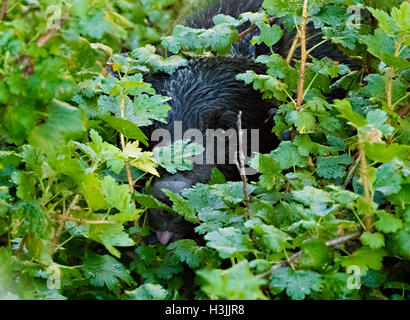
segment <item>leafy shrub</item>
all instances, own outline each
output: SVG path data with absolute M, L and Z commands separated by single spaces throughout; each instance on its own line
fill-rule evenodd
M 177 25 L 171 35 L 161 37 L 170 27 L 186 1 L 170 0 L 111 1 L 11 1 L 0 23 L 0 139 L 0 294 L 2 298 L 49 299 L 404 299 L 410 286 L 398 270 L 409 270 L 410 246 L 410 127 L 408 111 L 410 4 L 402 1 L 353 1 L 370 11 L 372 23 L 349 29 L 348 1 L 308 1 L 308 10 L 303 10 L 304 1 L 265 0 L 261 13 L 243 13 L 238 19 L 221 15 L 215 17 L 215 27 L 209 30 L 197 30 Z M 166 97 L 159 96 L 143 78 L 143 73 L 161 71 L 169 73 L 186 64 L 188 56 L 225 55 L 238 39 L 237 26 L 250 21 L 262 31 L 250 41 L 272 47 L 284 35 L 281 28 L 269 25 L 268 14 L 285 19 L 285 28 L 302 30 L 305 18 L 322 29 L 325 40 L 338 44 L 348 56 L 361 58 L 364 68 L 353 70 L 328 58 L 306 60 L 304 55 L 294 63 L 276 54 L 256 58 L 268 67 L 267 74 L 245 73 L 237 77 L 263 93 L 265 98 L 280 101 L 273 130 L 280 140 L 285 130 L 292 131 L 291 141 L 284 141 L 269 154 L 260 154 L 250 163 L 260 174 L 258 182 L 249 183 L 246 195 L 243 183 L 227 181 L 215 170 L 210 185 L 199 184 L 179 195 L 168 193 L 173 202 L 172 209 L 196 225 L 196 231 L 204 240 L 183 239 L 165 246 L 144 241 L 150 230 L 142 218 L 147 208 L 171 209 L 147 194 L 141 187 L 149 177 L 158 175 L 158 164 L 174 172 L 193 168 L 187 159 L 180 167 L 143 149 L 149 141 L 140 128 L 150 125 L 153 120 L 165 121 L 169 108 Z M 345 99 L 328 102 L 324 96 L 336 87 L 349 91 Z M 155 52 L 160 44 L 175 55 L 164 58 Z M 105 67 L 108 60 L 114 71 L 121 71 L 118 79 L 107 73 Z M 360 283 L 352 283 L 351 269 L 360 275 Z M 123 50 L 133 51 L 129 56 L 114 53 Z

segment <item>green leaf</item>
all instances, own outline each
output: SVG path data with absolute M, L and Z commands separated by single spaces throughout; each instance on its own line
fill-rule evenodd
M 84 113 L 81 109 L 75 108 L 68 104 L 54 99 L 48 108 L 49 113 L 47 122 L 46 123 L 36 127 L 31 133 L 29 140 L 31 144 L 48 154 L 54 154 L 63 147 L 68 139 L 76 137 L 85 131 L 85 126 L 86 122 Z
M 146 209 L 162 209 L 168 211 L 172 211 L 172 209 L 165 204 L 161 202 L 155 198 L 151 195 L 146 194 L 142 194 L 136 191 L 132 194 L 132 198 L 136 200 L 140 205 L 142 207 Z
M 120 259 L 121 253 L 114 246 L 123 247 L 129 247 L 135 245 L 134 241 L 129 237 L 129 234 L 124 231 L 124 226 L 121 224 L 100 224 L 96 225 L 90 225 L 89 236 L 92 239 L 104 245 L 109 252 L 113 255 Z
M 169 296 L 169 292 L 162 287 L 161 285 L 157 284 L 145 283 L 147 284 L 144 284 L 132 291 L 126 291 L 126 298 L 129 300 L 166 300 Z
M 145 47 L 135 49 L 132 53 L 132 57 L 138 61 L 138 63 L 146 64 L 152 67 L 154 73 L 161 71 L 171 74 L 176 70 L 181 67 L 188 65 L 188 60 L 180 56 L 176 55 L 166 58 L 156 54 L 155 53 L 156 50 L 154 46 L 150 45 L 146 45 Z
M 352 110 L 352 108 L 350 104 L 347 100 L 335 100 L 334 103 L 335 108 L 338 110 L 341 115 L 339 117 L 343 118 L 349 121 L 349 123 L 353 125 L 357 129 L 365 126 L 366 124 L 366 120 L 361 116 Z
M 90 67 L 94 66 L 97 56 L 96 52 L 91 46 L 89 42 L 85 39 L 80 37 L 76 43 L 71 43 L 71 48 L 74 49 L 68 61 L 68 68 L 70 72 L 74 75 Z
M 14 237 L 22 237 L 31 233 L 35 234 L 39 236 L 43 239 L 48 239 L 47 228 L 47 214 L 42 206 L 37 202 L 31 201 L 19 203 L 11 212 L 11 230 Z
M 385 243 L 383 234 L 379 233 L 374 233 L 366 232 L 361 235 L 360 239 L 363 244 L 364 245 L 368 246 L 373 249 L 376 249 L 384 247 Z
M 214 269 L 197 271 L 197 275 L 205 282 L 200 288 L 212 299 L 244 300 L 266 299 L 260 288 L 262 285 L 266 284 L 266 280 L 265 280 L 253 275 L 249 270 L 247 260 L 240 262 L 229 269 L 225 270 Z
M 152 125 L 154 120 L 166 123 L 166 119 L 171 108 L 166 102 L 170 99 L 169 98 L 158 95 L 149 96 L 145 94 L 138 94 L 134 99 L 132 105 L 126 104 L 125 109 L 125 118 L 140 127 Z M 117 113 L 117 117 L 119 116 Z
M 312 294 L 312 291 L 320 291 L 323 285 L 321 275 L 315 272 L 311 271 L 298 270 L 294 270 L 288 267 L 280 268 L 272 272 L 270 286 L 273 294 L 277 294 L 283 292 L 286 288 L 286 294 L 293 300 L 301 300 L 305 299 L 306 295 Z
M 268 47 L 272 47 L 274 45 L 281 39 L 283 35 L 283 31 L 280 26 L 279 26 L 275 24 L 271 26 L 271 25 L 264 23 L 259 23 L 258 26 L 260 30 L 260 34 L 258 36 L 254 36 L 250 43 L 254 44 L 256 43 L 256 44 L 260 45 L 263 41 Z
M 225 177 L 221 171 L 215 167 L 212 170 L 212 172 L 210 182 L 211 186 L 213 184 L 223 184 L 227 182 Z
M 148 139 L 138 126 L 137 126 L 132 122 L 128 120 L 111 116 L 102 116 L 101 119 L 105 121 L 110 126 L 116 130 L 117 131 L 123 134 L 126 138 L 130 139 L 134 139 L 139 141 L 143 143 L 144 145 L 148 146 Z
M 221 184 L 213 185 L 211 188 L 211 193 L 212 193 L 222 198 L 226 201 L 230 202 L 234 204 L 238 204 L 242 202 L 244 200 L 244 196 L 243 183 L 241 182 L 229 182 L 225 184 Z M 256 187 L 248 184 L 247 188 L 248 192 L 248 194 L 252 194 L 256 188 Z
M 346 268 L 352 265 L 356 265 L 360 267 L 367 267 L 371 268 L 375 270 L 380 270 L 382 267 L 382 262 L 383 258 L 388 253 L 383 249 L 373 249 L 365 247 L 356 250 L 351 256 L 345 257 L 342 260 L 342 265 Z
M 300 134 L 304 134 L 306 133 L 313 132 L 316 126 L 316 120 L 315 116 L 310 112 L 308 111 L 304 111 L 296 112 L 295 110 L 296 114 L 296 119 L 295 124 L 297 129 Z
M 207 211 L 216 210 L 222 209 L 227 207 L 225 203 L 221 197 L 209 191 L 211 190 L 210 186 L 208 185 L 198 183 L 191 188 L 185 189 L 181 191 L 181 195 L 186 198 L 191 206 L 195 208 L 195 210 L 199 213 Z
M 253 219 L 246 222 L 245 226 L 250 228 L 254 230 L 255 234 L 259 235 L 261 238 L 261 243 L 270 251 L 279 253 L 288 248 L 293 247 L 287 242 L 293 239 L 289 235 L 277 228 L 273 226 L 264 224 L 258 219 Z
M 174 174 L 178 171 L 186 171 L 193 169 L 192 159 L 191 161 L 190 158 L 200 154 L 205 151 L 204 147 L 196 143 L 192 143 L 188 140 L 183 141 L 179 140 L 172 144 L 162 147 L 156 147 L 153 151 L 153 155 L 157 163 L 168 171 L 169 173 Z
M 167 255 L 164 260 L 163 264 L 158 268 L 155 270 L 157 276 L 162 279 L 171 279 L 175 276 L 174 275 L 178 274 L 183 271 L 183 266 L 180 262 L 178 258 L 178 257 L 171 255 Z
M 190 239 L 182 239 L 184 240 L 179 240 L 170 244 L 167 248 L 169 250 L 173 250 L 174 254 L 179 258 L 181 262 L 186 262 L 192 269 L 198 268 L 205 257 L 202 248 L 197 245 L 196 242 Z
M 292 195 L 295 200 L 301 202 L 310 207 L 313 212 L 314 213 L 320 216 L 324 216 L 333 210 L 333 206 L 329 208 L 329 204 L 332 204 L 333 201 L 331 199 L 330 194 L 322 190 L 307 186 L 302 190 L 292 191 Z
M 85 174 L 83 179 L 81 183 L 81 187 L 83 191 L 84 196 L 90 209 L 96 211 L 102 209 L 107 209 L 107 204 L 101 190 L 101 186 L 100 182 L 96 176 L 96 175 L 91 172 Z
M 371 269 L 367 271 L 367 273 L 361 279 L 362 283 L 367 287 L 372 288 L 376 288 L 380 287 L 385 283 L 386 279 L 386 274 L 382 271 L 378 271 Z
M 380 211 L 376 213 L 379 220 L 375 222 L 375 225 L 378 231 L 385 233 L 394 233 L 398 231 L 398 230 L 402 228 L 402 221 L 393 215 L 385 211 Z
M 310 239 L 302 243 L 303 254 L 302 255 L 301 260 L 304 267 L 311 267 L 320 270 L 328 265 L 331 261 L 331 253 L 330 248 L 326 245 L 324 241 L 319 239 Z
M 272 188 L 276 186 L 276 190 L 280 190 L 284 183 L 284 177 L 282 176 L 280 166 L 278 162 L 270 156 L 261 154 L 257 154 L 251 161 L 250 166 L 258 171 L 258 173 L 263 173 L 259 178 L 259 184 L 268 190 L 274 189 Z
M 365 142 L 365 148 L 366 156 L 370 159 L 374 161 L 381 162 L 391 162 L 395 158 L 405 158 L 410 149 L 408 146 L 401 145 L 394 143 L 389 145 L 382 143 L 372 143 L 372 144 Z
M 166 189 L 162 189 L 162 190 L 169 198 L 173 203 L 173 210 L 183 217 L 188 221 L 193 223 L 197 223 L 198 219 L 196 215 L 196 211 L 194 207 L 185 199 L 179 195 L 174 193 L 171 191 Z
M 113 177 L 107 175 L 101 182 L 101 191 L 103 194 L 107 203 L 108 203 L 111 208 L 117 208 L 120 212 L 125 213 L 132 213 L 134 208 L 131 202 L 131 195 L 129 192 L 129 185 L 121 185 L 117 184 Z
M 369 10 L 372 14 L 378 21 L 379 27 L 380 28 L 389 35 L 392 36 L 399 31 L 398 27 L 395 23 L 395 20 L 391 17 L 384 11 L 375 9 L 369 7 Z
M 373 185 L 374 189 L 386 195 L 394 194 L 399 192 L 401 188 L 402 178 L 400 172 L 393 163 L 385 163 L 376 169 L 376 180 Z
M 346 173 L 346 165 L 350 165 L 352 162 L 352 158 L 348 154 L 344 154 L 340 156 L 330 157 L 318 157 L 317 162 L 317 171 L 318 175 L 327 179 L 336 179 L 345 177 Z
M 23 171 L 15 171 L 10 176 L 13 182 L 13 183 L 17 185 L 17 195 L 21 200 L 26 201 L 35 200 L 36 196 L 36 192 L 35 185 L 36 180 L 34 175 L 31 175 Z
M 367 86 L 364 89 L 364 93 L 369 97 L 379 99 L 377 100 L 387 101 L 386 90 L 386 83 L 385 78 L 378 74 L 369 74 L 364 80 L 368 82 Z M 392 81 L 392 102 L 393 104 L 404 97 L 407 93 L 408 84 L 402 77 L 398 77 Z M 410 63 L 406 67 L 410 68 Z
M 399 255 L 404 257 L 406 260 L 410 259 L 410 223 L 406 223 L 400 231 L 393 235 L 393 239 L 392 248 L 394 252 L 395 253 Z
M 115 290 L 120 288 L 121 284 L 120 280 L 124 281 L 127 285 L 134 285 L 136 284 L 132 277 L 130 276 L 130 272 L 119 262 L 114 258 L 108 255 L 99 255 L 94 253 L 90 251 L 87 251 L 84 258 L 84 273 L 85 277 L 89 280 L 92 285 L 99 287 L 107 286 L 111 290 Z
M 242 253 L 246 253 L 252 250 L 252 245 L 250 239 L 239 230 L 232 227 L 227 228 L 221 228 L 216 231 L 211 232 L 205 235 L 205 239 L 207 240 L 207 246 L 216 249 L 222 259 L 226 259 L 235 254 Z
M 281 170 L 286 170 L 293 167 L 305 167 L 305 158 L 300 155 L 296 146 L 291 141 L 287 141 L 281 143 L 277 149 L 271 153 L 273 159 L 279 162 Z

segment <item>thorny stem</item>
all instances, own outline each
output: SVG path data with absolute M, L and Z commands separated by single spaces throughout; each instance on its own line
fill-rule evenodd
M 63 230 L 65 224 L 65 220 L 68 218 L 71 211 L 76 205 L 79 199 L 80 195 L 78 194 L 77 194 L 67 209 L 63 214 L 58 220 L 58 227 L 55 233 L 51 243 L 51 254 L 53 255 L 55 252 Z
M 292 59 L 293 56 L 295 51 L 298 46 L 298 44 L 300 36 L 298 32 L 296 32 L 292 45 L 288 53 L 286 60 L 287 63 L 289 64 Z
M 308 11 L 308 0 L 304 0 L 302 18 L 301 28 L 300 32 L 301 48 L 301 62 L 299 75 L 298 92 L 297 99 L 296 110 L 299 111 L 302 105 L 303 101 L 304 85 L 306 66 L 307 55 L 306 40 L 306 26 Z

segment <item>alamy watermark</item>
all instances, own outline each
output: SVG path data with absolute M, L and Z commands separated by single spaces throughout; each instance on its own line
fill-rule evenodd
M 206 129 L 205 133 L 198 129 L 188 129 L 183 131 L 182 121 L 173 121 L 173 132 L 163 128 L 154 130 L 151 136 L 151 142 L 159 142 L 154 148 L 169 146 L 173 141 L 187 140 L 204 147 L 206 153 L 196 154 L 189 158 L 194 164 L 203 165 L 203 164 L 212 165 L 234 165 L 238 162 L 239 142 L 239 131 L 235 129 Z M 245 159 L 246 164 L 259 152 L 260 140 L 259 129 L 241 129 L 243 155 Z M 171 154 L 164 155 L 169 157 L 168 162 L 176 163 L 176 161 L 182 163 L 183 158 L 179 157 L 172 158 Z M 174 154 L 181 154 L 182 150 L 183 144 L 175 144 Z M 253 175 L 257 173 L 253 168 L 245 167 L 245 173 L 248 175 Z
M 346 12 L 351 15 L 350 16 L 346 23 L 348 29 L 359 29 L 361 25 L 361 18 L 362 18 L 360 6 L 352 5 L 348 7 Z
M 355 265 L 351 265 L 347 268 L 346 272 L 349 274 L 353 274 L 347 279 L 347 283 L 346 285 L 348 289 L 353 290 L 357 290 L 361 288 L 361 270 L 359 266 Z

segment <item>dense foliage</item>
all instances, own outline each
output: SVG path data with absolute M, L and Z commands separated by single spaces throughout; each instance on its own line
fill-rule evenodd
M 410 293 L 408 279 L 410 252 L 410 135 L 408 87 L 410 79 L 410 3 L 400 1 L 319 0 L 301 1 L 264 0 L 264 9 L 257 13 L 243 13 L 239 19 L 221 15 L 214 18 L 215 26 L 209 30 L 197 30 L 177 25 L 170 36 L 174 22 L 187 13 L 183 9 L 189 1 L 175 0 L 106 1 L 98 0 L 69 0 L 3 1 L 0 31 L 0 298 L 46 299 L 406 299 Z M 249 71 L 237 77 L 280 105 L 273 130 L 280 140 L 290 130 L 291 138 L 269 154 L 260 154 L 250 163 L 260 174 L 257 181 L 248 183 L 246 190 L 242 181 L 228 181 L 215 169 L 209 185 L 199 184 L 179 195 L 167 192 L 173 203 L 172 209 L 148 195 L 150 177 L 158 175 L 158 165 L 171 172 L 193 169 L 187 155 L 204 151 L 180 141 L 185 148 L 169 147 L 154 154 L 145 150 L 148 140 L 140 128 L 165 119 L 169 109 L 167 97 L 159 96 L 143 79 L 143 73 L 160 71 L 171 73 L 193 56 L 225 55 L 239 36 L 236 27 L 250 21 L 262 32 L 250 42 L 271 47 L 281 39 L 284 30 L 269 24 L 269 16 L 284 19 L 285 29 L 302 31 L 306 20 L 322 30 L 325 40 L 338 44 L 347 56 L 362 60 L 363 68 L 355 71 L 326 57 L 320 60 L 300 56 L 287 59 L 274 53 L 257 57 L 257 61 L 268 66 L 267 75 Z M 151 208 L 173 210 L 195 224 L 198 239 L 179 240 L 166 246 L 147 242 L 149 231 L 144 213 Z M 352 17 L 347 8 L 355 4 L 369 13 L 368 23 L 352 26 Z M 329 102 L 325 95 L 337 88 L 346 90 L 346 98 Z M 117 78 L 106 72 L 107 62 L 121 76 Z M 118 53 L 132 52 L 127 56 Z

